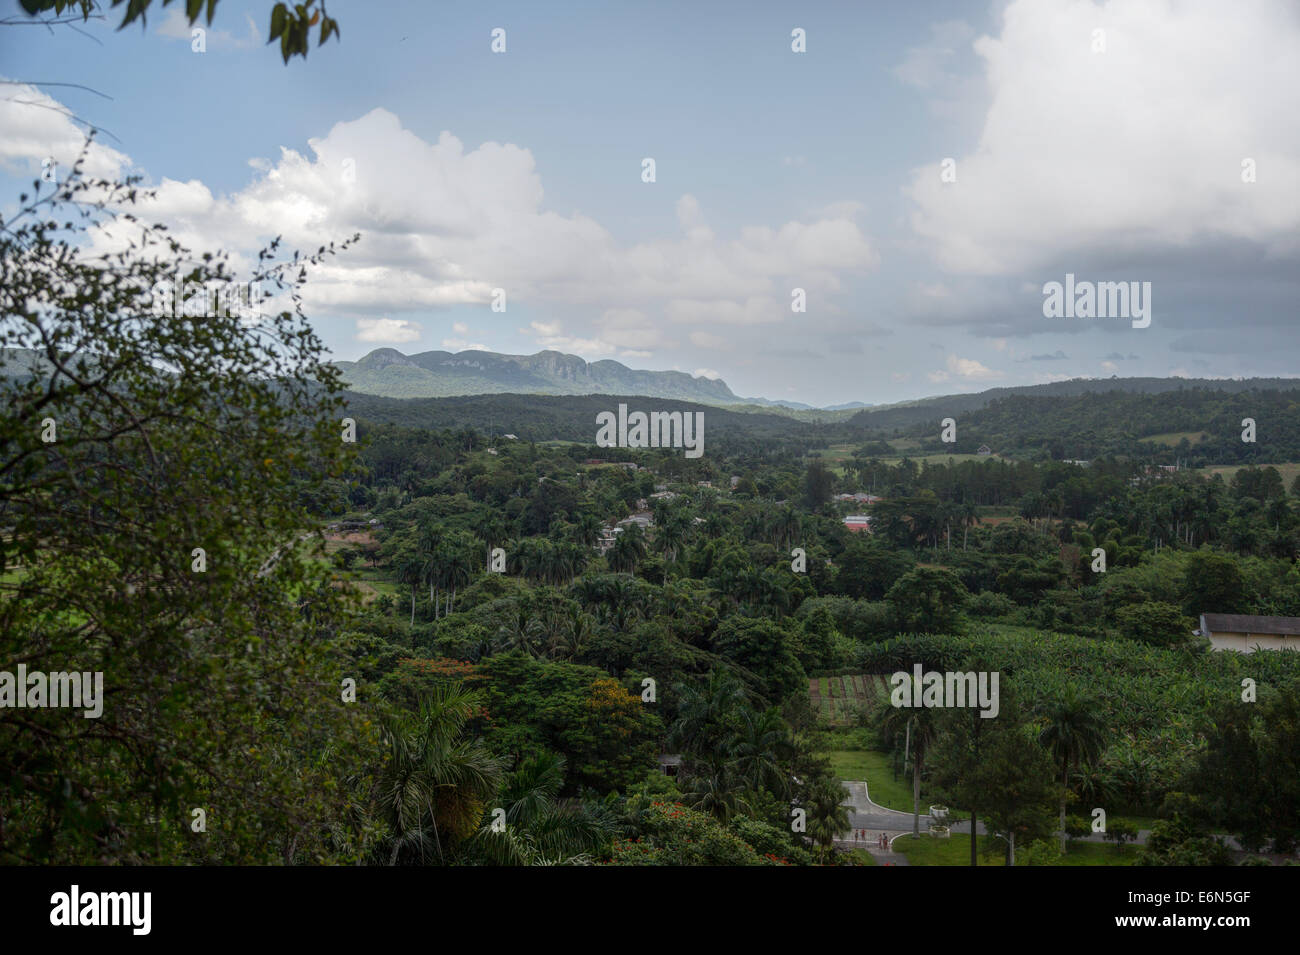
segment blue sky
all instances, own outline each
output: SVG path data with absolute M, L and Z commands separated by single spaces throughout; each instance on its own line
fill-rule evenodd
M 304 249 L 360 230 L 364 240 L 310 285 L 311 315 L 338 358 L 355 358 L 376 347 L 532 353 L 543 348 L 722 377 L 739 394 L 821 403 L 883 401 L 1072 377 L 1293 375 L 1300 346 L 1296 328 L 1300 221 L 1300 17 L 1294 4 L 1162 2 L 834 3 L 329 3 L 343 37 L 286 66 L 264 40 L 271 3 L 222 0 L 201 55 L 171 9 L 117 33 L 118 13 L 79 32 L 18 26 L 0 29 L 0 74 L 15 82 L 0 109 L 0 165 L 10 197 L 46 157 L 74 151 L 77 128 L 54 105 L 105 128 L 103 161 L 161 186 L 157 212 L 195 247 L 223 247 L 247 258 L 276 230 Z M 1151 281 L 1154 319 L 1147 329 L 1116 319 L 1046 319 L 1041 286 L 1069 273 L 1096 281 Z M 506 312 L 490 310 L 491 289 L 507 289 Z M 506 29 L 506 53 L 490 52 L 493 28 Z M 794 287 L 806 290 L 807 312 L 789 310 Z M 806 30 L 807 53 L 791 52 L 793 28 Z M 642 158 L 655 158 L 656 182 L 641 181 Z M 956 182 L 942 181 L 940 161 L 955 159 Z M 112 100 L 50 82 L 90 85 Z M 1241 181 L 1244 159 L 1258 171 L 1254 183 Z M 344 159 L 356 170 L 353 182 L 339 180 Z

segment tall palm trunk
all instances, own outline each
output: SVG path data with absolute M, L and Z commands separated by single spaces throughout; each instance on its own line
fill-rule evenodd
M 920 839 L 920 755 L 918 751 L 911 759 L 911 838 Z
M 1060 847 L 1060 852 L 1063 856 L 1066 852 L 1066 809 L 1068 792 L 1063 789 L 1063 793 L 1061 799 L 1059 809 L 1059 817 L 1060 833 L 1059 837 Z M 1063 770 L 1063 787 L 1068 786 L 1068 762 Z

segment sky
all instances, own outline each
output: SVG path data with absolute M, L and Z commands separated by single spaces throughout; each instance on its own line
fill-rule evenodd
M 342 35 L 287 65 L 265 41 L 271 0 L 221 0 L 199 53 L 179 7 L 155 3 L 146 25 L 116 30 L 122 14 L 70 27 L 0 26 L 0 206 L 7 211 L 47 158 L 69 167 L 90 123 L 100 129 L 90 162 L 94 171 L 140 175 L 159 192 L 148 211 L 194 249 L 225 249 L 246 268 L 270 237 L 306 251 L 360 232 L 362 241 L 312 274 L 304 295 L 309 316 L 336 358 L 354 360 L 376 348 L 531 353 L 546 349 L 723 379 L 736 394 L 819 404 L 891 401 L 1075 378 L 1295 376 L 1300 359 L 1300 3 L 1174 0 L 863 3 L 328 2 Z M 1045 286 L 1137 282 L 1150 317 L 1047 315 Z M 15 0 L 0 0 L 6 17 L 23 17 Z

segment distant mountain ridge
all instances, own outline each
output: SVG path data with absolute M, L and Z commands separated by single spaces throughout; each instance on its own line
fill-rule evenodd
M 684 372 L 634 370 L 614 360 L 590 361 L 549 349 L 532 355 L 512 355 L 475 350 L 457 352 L 429 351 L 409 356 L 389 347 L 374 350 L 357 361 L 334 362 L 353 391 L 385 397 L 407 398 L 452 397 L 482 394 L 526 393 L 545 395 L 615 394 L 665 398 L 713 404 L 738 404 L 746 400 L 736 396 L 722 380 L 692 376 Z

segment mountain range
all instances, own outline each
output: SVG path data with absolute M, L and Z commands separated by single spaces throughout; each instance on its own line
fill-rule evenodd
M 549 349 L 529 356 L 470 350 L 458 352 L 430 351 L 409 356 L 389 347 L 374 350 L 355 362 L 343 361 L 335 362 L 352 391 L 388 397 L 413 398 L 466 396 L 480 394 L 523 393 L 549 395 L 621 394 L 682 400 L 711 404 L 738 404 L 747 402 L 733 393 L 725 382 L 674 371 L 638 371 L 612 360 L 590 361 Z

